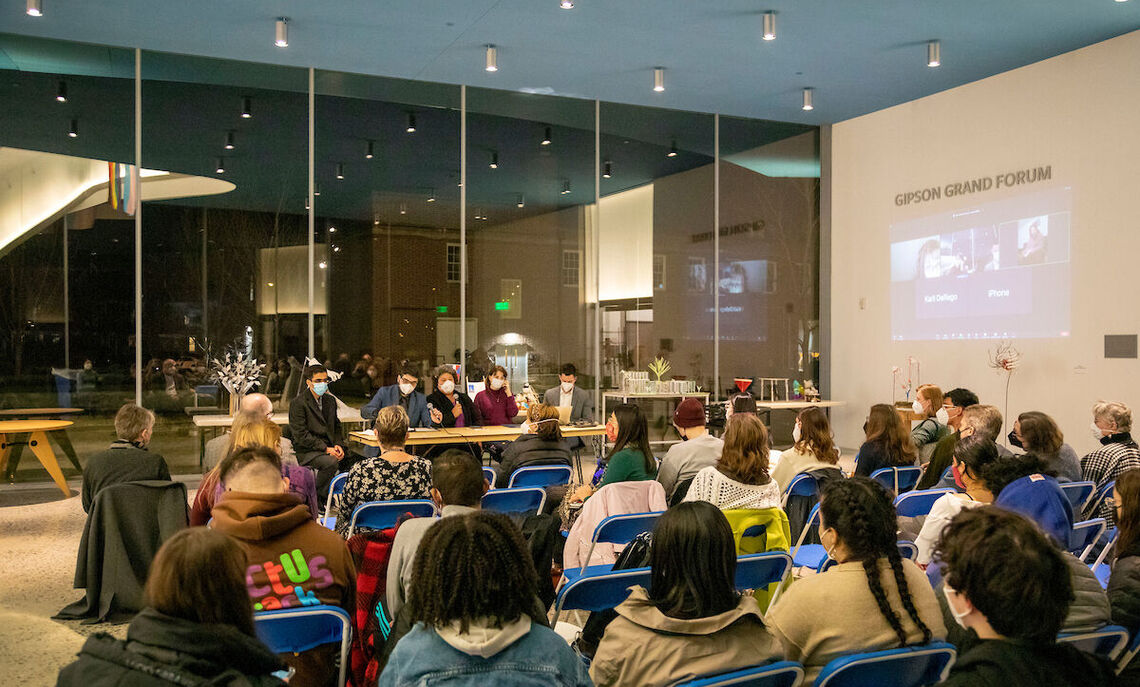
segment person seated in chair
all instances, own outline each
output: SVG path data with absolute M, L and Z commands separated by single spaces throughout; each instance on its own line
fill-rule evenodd
M 439 424 L 442 420 L 439 412 L 429 413 L 425 394 L 417 389 L 419 381 L 419 369 L 413 364 L 405 363 L 401 369 L 396 384 L 381 387 L 367 404 L 361 408 L 361 416 L 367 420 L 374 420 L 381 408 L 398 405 L 403 407 L 409 419 L 409 426 L 416 428 L 432 427 L 433 423 Z
M 524 433 L 508 444 L 503 451 L 500 465 L 496 471 L 495 488 L 504 488 L 508 486 L 512 473 L 519 468 L 544 465 L 571 465 L 571 456 L 569 446 L 561 434 L 558 408 L 544 404 L 534 404 L 528 409 L 527 420 L 523 425 Z
M 147 447 L 153 435 L 156 414 L 133 403 L 126 403 L 116 414 L 114 423 L 117 439 L 105 450 L 89 457 L 84 470 L 81 494 L 81 503 L 85 512 L 89 512 L 95 497 L 101 489 L 119 483 L 148 480 L 171 480 L 167 462 L 161 455 L 148 451 Z
M 282 477 L 279 458 L 271 448 L 259 445 L 236 450 L 219 465 L 220 477 L 225 490 L 213 509 L 212 528 L 235 538 L 247 554 L 246 585 L 256 611 L 303 607 L 319 603 L 338 606 L 350 612 L 354 609 L 355 566 L 343 539 L 315 522 L 309 510 L 300 497 L 288 491 L 288 480 Z M 291 682 L 302 685 L 332 685 L 336 677 L 335 660 L 339 652 L 339 643 L 321 646 L 299 654 L 282 655 L 283 659 L 297 671 Z
M 715 466 L 720 458 L 724 444 L 723 440 L 713 436 L 707 432 L 704 405 L 697 398 L 686 398 L 679 403 L 673 415 L 673 424 L 683 441 L 671 446 L 661 462 L 656 479 L 661 483 L 670 502 L 677 502 L 680 498 L 674 499 L 674 493 L 679 485 L 692 480 L 702 468 Z
M 289 425 L 298 463 L 317 471 L 316 484 L 318 496 L 322 501 L 327 497 L 329 484 L 337 472 L 340 464 L 349 454 L 343 442 L 344 436 L 338 416 L 336 399 L 328 393 L 329 376 L 326 368 L 318 363 L 305 367 L 303 375 L 305 384 L 297 398 L 289 406 Z
M 706 501 L 722 510 L 780 508 L 781 486 L 768 474 L 768 430 L 758 415 L 734 414 L 727 424 L 721 453 L 716 465 L 704 467 L 694 477 L 683 498 L 684 501 Z
M 574 423 L 586 421 L 591 423 L 594 418 L 594 403 L 591 394 L 587 391 L 576 386 L 577 377 L 575 364 L 567 363 L 561 366 L 559 377 L 560 382 L 559 386 L 546 391 L 543 397 L 543 403 L 556 407 L 565 407 L 570 409 L 569 422 Z M 577 436 L 568 441 L 571 450 L 577 450 L 585 445 L 582 439 Z

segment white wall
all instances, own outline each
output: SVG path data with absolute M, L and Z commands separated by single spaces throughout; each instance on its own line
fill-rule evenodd
M 1025 187 L 1014 193 L 1071 185 L 1072 189 L 1071 283 L 1072 287 L 1071 337 L 1015 340 L 1025 359 L 1011 384 L 1009 414 L 1041 409 L 1054 417 L 1079 454 L 1093 447 L 1087 430 L 1092 402 L 1104 398 L 1120 400 L 1140 409 L 1140 364 L 1135 360 L 1108 360 L 1103 357 L 1103 335 L 1140 333 L 1140 61 L 1140 31 L 1109 41 L 938 94 L 838 124 L 833 127 L 831 272 L 832 396 L 851 405 L 834 413 L 837 438 L 843 446 L 858 446 L 865 414 L 872 403 L 891 400 L 891 368 L 912 355 L 921 361 L 922 380 L 939 384 L 944 390 L 960 385 L 976 391 L 983 402 L 1002 406 L 1004 380 L 986 365 L 988 353 L 997 342 L 992 340 L 897 342 L 891 340 L 888 228 L 891 224 L 973 203 L 1006 198 L 1004 189 L 981 192 L 963 200 L 951 198 L 911 207 L 895 207 L 897 192 L 1041 165 L 1052 165 L 1052 179 L 1046 185 Z

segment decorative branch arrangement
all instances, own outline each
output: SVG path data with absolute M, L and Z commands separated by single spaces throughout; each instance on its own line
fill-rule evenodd
M 234 344 L 226 347 L 225 351 L 221 359 L 214 357 L 210 365 L 210 378 L 218 383 L 233 396 L 239 398 L 247 393 L 259 382 L 260 376 L 265 367 L 265 363 L 259 363 L 256 358 L 249 356 L 238 345 Z
M 909 403 L 911 392 L 916 389 L 920 382 L 920 362 L 912 356 L 908 356 L 906 360 L 906 366 L 905 377 L 903 377 L 903 370 L 898 366 L 891 367 L 892 377 L 892 400 L 894 397 L 894 390 L 900 389 L 905 393 L 905 398 Z
M 1006 374 L 1005 392 L 1003 410 L 1003 417 L 1008 418 L 1009 391 L 1012 374 L 1021 366 L 1022 356 L 1019 350 L 1013 347 L 1009 341 L 1002 341 L 989 355 L 989 366 L 999 374 Z
M 660 382 L 663 375 L 667 373 L 671 370 L 671 366 L 669 362 L 663 358 L 658 357 L 648 365 L 648 370 L 654 373 L 658 381 Z

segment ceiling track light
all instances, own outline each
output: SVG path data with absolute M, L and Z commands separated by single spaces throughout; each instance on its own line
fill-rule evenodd
M 375 140 L 367 140 L 366 144 L 366 148 L 365 159 L 374 159 L 374 152 Z
M 546 126 L 544 130 L 544 135 L 540 145 L 546 146 L 551 145 L 552 141 L 552 127 Z
M 79 128 L 78 119 L 71 119 L 68 134 L 69 138 L 77 138 L 79 134 Z
M 235 132 L 231 131 L 228 131 L 225 136 L 224 149 L 227 150 L 234 150 L 236 146 L 235 137 Z
M 246 119 L 252 118 L 251 98 L 248 96 L 243 96 L 241 99 L 241 118 Z
M 525 197 L 523 193 L 518 193 L 516 200 L 516 206 L 519 208 L 525 208 Z
M 342 180 L 345 178 L 344 173 L 344 163 L 336 163 L 336 177 L 338 180 Z
M 399 207 L 399 214 L 404 215 L 408 214 L 407 213 L 407 204 L 405 203 L 401 203 Z
M 662 92 L 665 90 L 664 79 L 664 73 L 665 69 L 662 67 L 654 67 L 654 85 L 653 90 L 656 92 Z
M 318 182 L 314 182 L 314 186 L 313 195 L 315 197 L 320 196 L 321 192 L 320 190 L 320 186 Z
M 59 102 L 63 103 L 67 102 L 67 87 L 66 82 L 61 80 L 58 84 L 57 94 L 56 99 Z
M 676 157 L 678 154 L 676 139 L 673 139 L 671 143 L 671 148 L 667 153 L 667 157 L 672 158 Z
M 495 45 L 491 44 L 487 44 L 485 47 L 485 70 L 488 72 L 494 72 L 498 71 L 497 60 L 497 49 Z
M 490 157 L 489 168 L 493 170 L 498 169 L 499 163 L 498 155 L 497 151 L 491 151 Z
M 772 11 L 768 11 L 763 14 L 763 30 L 762 39 L 765 41 L 771 41 L 776 39 L 776 14 Z
M 414 113 L 409 112 L 407 117 L 406 133 L 414 133 L 416 130 L 416 121 Z
M 569 180 L 564 180 L 562 186 L 560 194 L 562 195 L 566 195 L 571 193 L 571 185 Z
M 427 200 L 428 203 L 432 203 L 436 202 L 436 192 L 434 188 L 429 190 L 429 194 Z
M 566 10 L 573 9 L 575 5 L 574 4 L 573 0 L 560 0 L 559 4 L 560 8 Z
M 606 159 L 603 164 L 603 168 L 602 177 L 608 179 L 612 177 L 613 165 L 612 161 Z
M 810 111 L 814 109 L 813 96 L 814 89 L 809 87 L 803 89 L 802 100 L 802 109 L 805 111 Z
M 216 161 L 216 173 L 221 174 L 225 173 L 225 167 L 224 158 L 218 157 Z
M 927 66 L 932 68 L 940 66 L 941 62 L 940 40 L 932 40 L 927 43 Z
M 42 0 L 27 0 L 26 9 L 26 14 L 33 17 L 43 17 Z
M 276 19 L 275 38 L 275 43 L 276 47 L 283 48 L 288 47 L 288 17 L 280 17 Z

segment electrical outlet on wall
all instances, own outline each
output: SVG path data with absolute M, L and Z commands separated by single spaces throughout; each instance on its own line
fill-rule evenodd
M 866 297 L 860 297 L 858 301 L 859 308 L 860 310 L 864 310 L 866 309 L 867 301 Z

